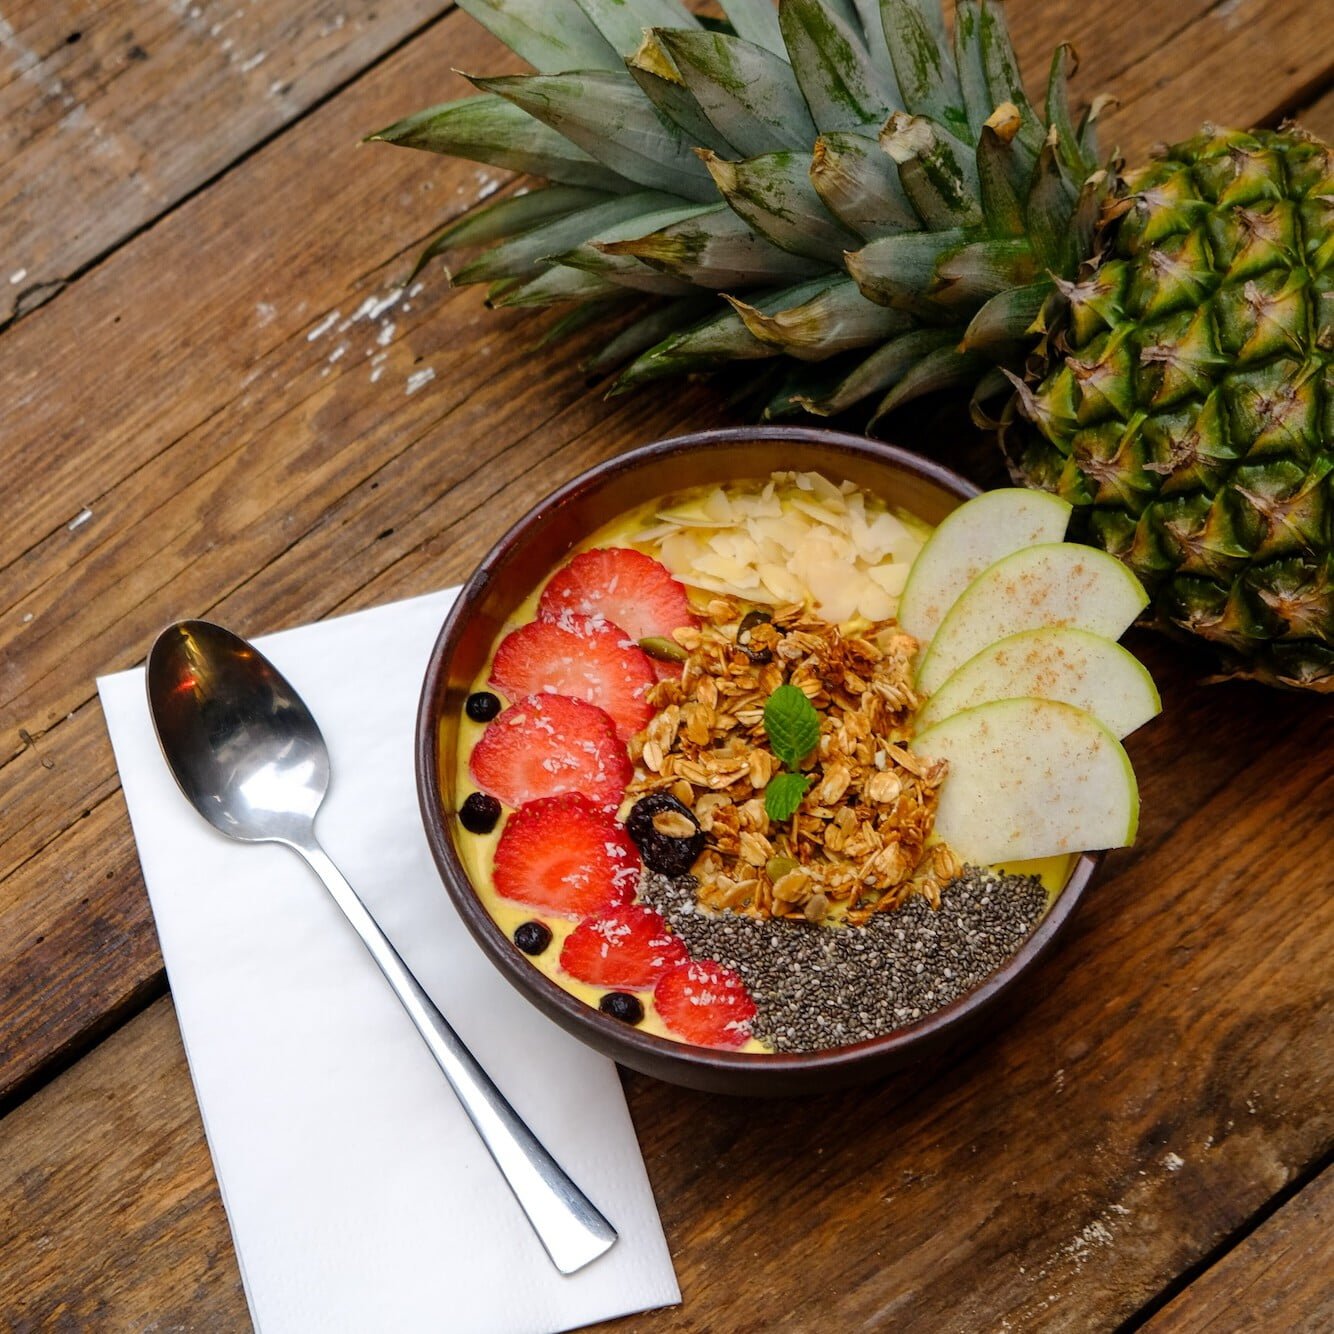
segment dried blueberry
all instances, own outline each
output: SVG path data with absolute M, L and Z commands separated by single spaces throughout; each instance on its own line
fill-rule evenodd
M 535 920 L 530 920 L 519 925 L 515 930 L 513 938 L 516 945 L 521 951 L 529 955 L 538 955 L 544 952 L 551 942 L 552 934 L 549 928 L 542 922 Z
M 627 832 L 638 848 L 644 863 L 652 871 L 672 877 L 686 875 L 704 847 L 706 838 L 693 812 L 669 792 L 656 792 L 641 798 L 633 806 L 626 821 Z
M 501 803 L 494 797 L 481 792 L 473 792 L 465 800 L 459 811 L 459 819 L 464 828 L 472 833 L 480 835 L 487 834 L 493 830 L 501 814 Z
M 618 1020 L 632 1025 L 640 1023 L 644 1016 L 643 1005 L 636 996 L 625 992 L 611 992 L 604 995 L 599 1002 L 599 1009 L 604 1013 Z
M 468 718 L 476 722 L 485 723 L 497 716 L 501 709 L 501 702 L 496 695 L 488 691 L 478 691 L 469 695 L 465 703 L 465 712 Z
M 750 648 L 751 631 L 758 626 L 772 621 L 772 614 L 767 611 L 756 609 L 745 614 L 738 627 L 737 644 L 754 664 L 764 664 L 772 661 L 772 652 L 768 647 Z

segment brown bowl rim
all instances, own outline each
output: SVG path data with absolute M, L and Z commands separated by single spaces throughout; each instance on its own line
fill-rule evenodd
M 443 798 L 439 784 L 438 730 L 434 708 L 453 646 L 474 597 L 488 584 L 494 570 L 545 514 L 614 475 L 634 469 L 647 460 L 697 446 L 763 439 L 806 441 L 861 455 L 873 454 L 937 484 L 965 501 L 982 489 L 945 466 L 894 445 L 847 433 L 819 428 L 778 426 L 710 429 L 672 437 L 635 448 L 590 467 L 534 505 L 499 538 L 460 589 L 432 648 L 419 700 L 415 741 L 415 765 L 419 802 L 427 840 L 442 881 L 465 925 L 494 965 L 511 984 L 563 1018 L 563 1026 L 577 1034 L 586 1031 L 593 1046 L 630 1049 L 650 1068 L 676 1062 L 734 1076 L 828 1073 L 834 1076 L 860 1064 L 905 1063 L 938 1049 L 956 1027 L 961 1031 L 1048 952 L 1074 911 L 1105 854 L 1082 852 L 1067 880 L 1034 931 L 1002 966 L 972 990 L 909 1025 L 861 1042 L 810 1052 L 748 1052 L 703 1047 L 655 1035 L 613 1019 L 571 994 L 518 954 L 479 899 L 446 831 Z

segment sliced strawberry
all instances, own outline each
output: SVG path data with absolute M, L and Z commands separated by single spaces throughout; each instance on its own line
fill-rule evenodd
M 657 679 L 648 658 L 625 633 L 599 616 L 583 616 L 567 612 L 557 621 L 534 621 L 513 631 L 500 642 L 493 660 L 491 683 L 512 699 L 549 691 L 594 703 L 611 716 L 623 740 L 644 727 L 654 712 L 645 695 Z
M 653 909 L 641 904 L 627 904 L 581 922 L 567 938 L 561 952 L 560 963 L 565 971 L 578 980 L 601 987 L 639 989 L 651 987 L 665 968 L 689 961 L 689 953 L 683 942 L 669 932 L 662 916 Z
M 641 870 L 638 852 L 609 808 L 599 806 L 578 793 L 570 792 L 525 803 L 508 819 L 496 848 L 493 871 L 494 889 L 503 897 L 563 915 L 584 917 L 633 900 Z
M 474 747 L 468 762 L 471 775 L 478 786 L 511 807 L 564 792 L 580 792 L 599 804 L 617 804 L 634 771 L 610 716 L 588 702 L 550 693 L 522 698 L 491 721 Z
M 626 548 L 606 547 L 581 552 L 551 578 L 541 596 L 538 608 L 539 619 L 558 621 L 564 612 L 602 616 L 624 630 L 635 641 L 648 637 L 670 638 L 673 630 L 699 623 L 691 610 L 684 586 L 659 562 L 640 552 Z
M 654 999 L 660 1018 L 674 1034 L 695 1045 L 721 1047 L 739 1047 L 750 1037 L 750 1024 L 758 1011 L 739 974 L 711 960 L 696 960 L 674 966 L 662 974 L 655 987 Z
M 680 679 L 682 674 L 683 663 L 664 661 L 650 657 L 650 662 L 657 680 Z

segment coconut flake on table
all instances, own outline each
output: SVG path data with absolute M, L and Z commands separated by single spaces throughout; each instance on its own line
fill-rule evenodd
M 913 560 L 926 535 L 848 480 L 838 485 L 818 473 L 776 473 L 765 482 L 740 482 L 716 487 L 664 507 L 636 541 L 651 548 L 672 573 L 697 588 L 764 605 L 806 603 L 830 622 L 892 618 Z

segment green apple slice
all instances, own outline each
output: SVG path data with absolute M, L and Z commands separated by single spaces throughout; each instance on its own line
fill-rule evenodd
M 1149 672 L 1133 655 L 1111 640 L 1071 626 L 1038 628 L 1014 634 L 990 644 L 957 669 L 930 698 L 916 719 L 922 730 L 960 711 L 995 700 L 1026 697 L 1065 701 L 1092 714 L 1120 739 L 1161 712 L 1161 700 Z
M 1115 641 L 1149 601 L 1138 579 L 1119 560 L 1097 549 L 1074 543 L 1051 543 L 1026 547 L 1005 557 L 982 572 L 956 600 L 928 646 L 917 670 L 917 687 L 925 693 L 935 693 L 953 672 L 991 643 L 1023 630 L 1071 625 Z
M 1028 546 L 1059 541 L 1065 533 L 1072 506 L 1065 501 L 1048 493 L 1021 488 L 1006 488 L 983 493 L 955 509 L 938 526 L 916 557 L 901 596 L 897 618 L 904 629 L 924 645 L 931 639 L 956 599 L 980 573 L 1006 555 Z
M 914 753 L 948 762 L 935 824 L 936 832 L 965 862 L 982 865 L 1129 845 L 1135 837 L 1138 819 L 1138 790 L 1131 763 L 1117 738 L 1092 715 L 1061 701 L 1023 698 L 994 701 L 959 712 L 919 734 L 911 744 Z

